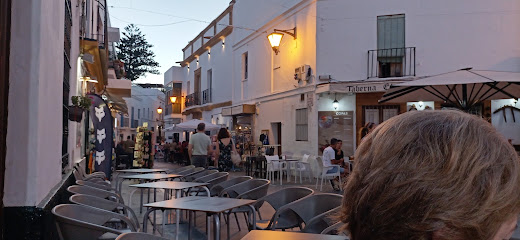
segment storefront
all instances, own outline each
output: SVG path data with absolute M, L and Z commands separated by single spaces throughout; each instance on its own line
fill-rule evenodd
M 228 116 L 232 117 L 232 127 L 230 130 L 233 140 L 235 143 L 238 151 L 240 155 L 253 155 L 255 150 L 255 142 L 254 125 L 255 127 L 254 115 L 256 112 L 256 106 L 248 104 L 243 104 L 233 107 L 223 108 L 221 114 L 223 117 Z

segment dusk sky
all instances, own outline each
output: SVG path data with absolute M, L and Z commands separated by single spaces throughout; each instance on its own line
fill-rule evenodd
M 135 81 L 137 83 L 163 83 L 163 73 L 172 66 L 179 66 L 174 62 L 182 61 L 182 49 L 206 27 L 216 17 L 229 6 L 230 0 L 192 0 L 188 1 L 174 0 L 108 0 L 111 26 L 119 28 L 123 37 L 124 27 L 131 23 L 137 25 L 146 36 L 146 38 L 150 44 L 155 45 L 152 49 L 156 55 L 155 59 L 160 65 L 159 70 L 161 74 L 157 75 L 149 74 Z

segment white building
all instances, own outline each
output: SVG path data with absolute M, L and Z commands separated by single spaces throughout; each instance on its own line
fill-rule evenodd
M 187 108 L 185 112 L 195 118 L 209 119 L 209 115 L 219 115 L 232 117 L 234 130 L 252 128 L 250 141 L 257 143 L 260 133 L 267 133 L 271 145 L 281 145 L 278 154 L 297 155 L 307 154 L 320 155 L 319 149 L 333 137 L 342 139 L 345 152 L 349 155 L 354 153 L 357 143 L 357 131 L 367 122 L 379 123 L 394 115 L 407 111 L 407 103 L 397 104 L 378 104 L 379 99 L 390 84 L 453 71 L 467 67 L 482 70 L 520 71 L 520 14 L 520 2 L 513 0 L 487 1 L 483 0 L 441 1 L 410 0 L 398 1 L 373 0 L 361 2 L 341 1 L 289 0 L 272 2 L 239 0 L 231 3 L 232 19 L 227 23 L 218 24 L 225 32 L 228 25 L 234 26 L 224 45 L 217 44 L 212 29 L 213 23 L 184 49 L 185 59 L 182 65 L 186 73 L 190 93 L 197 93 L 206 88 L 207 71 L 212 69 L 214 89 L 218 71 L 226 74 L 218 78 L 231 92 L 231 106 L 220 109 L 207 109 L 196 107 L 202 114 Z M 267 38 L 276 29 L 284 34 L 277 54 L 273 51 Z M 440 108 L 440 103 L 426 103 L 433 108 Z M 486 114 L 491 110 L 484 106 L 481 113 Z M 337 110 L 332 104 L 337 99 Z M 214 22 L 223 21 L 219 16 Z
M 184 121 L 185 117 L 182 113 L 185 108 L 184 100 L 183 96 L 187 96 L 187 82 L 183 80 L 185 80 L 183 68 L 175 66 L 173 66 L 164 73 L 165 102 L 164 113 L 165 140 L 168 142 L 179 141 L 185 140 L 185 138 L 182 134 L 178 133 L 174 133 L 167 130 L 170 129 L 176 124 L 180 123 Z
M 118 40 L 118 29 L 109 29 L 108 15 L 106 1 L 101 0 L 59 1 L 18 1 L 8 0 L 1 3 L 0 11 L 2 32 L 0 37 L 2 66 L 0 72 L 1 97 L 0 108 L 2 123 L 0 133 L 0 197 L 3 217 L 10 220 L 3 222 L 2 235 L 7 239 L 57 239 L 55 228 L 47 217 L 51 209 L 63 199 L 66 194 L 66 188 L 74 182 L 74 177 L 71 172 L 72 165 L 85 159 L 85 130 L 88 126 L 85 113 L 81 123 L 68 120 L 71 97 L 83 95 L 91 91 L 100 95 L 105 89 L 110 95 L 110 99 L 129 93 L 129 82 L 115 82 L 116 87 L 108 84 L 113 81 L 124 81 L 108 71 L 112 61 L 110 43 Z M 98 83 L 80 83 L 81 77 L 89 77 Z
M 148 125 L 148 129 L 154 131 L 154 136 L 159 137 L 159 131 L 158 127 L 162 125 L 163 115 L 158 113 L 157 110 L 160 106 L 162 109 L 165 101 L 164 93 L 157 89 L 151 88 L 145 88 L 133 83 L 130 98 L 124 98 L 128 109 L 128 114 L 122 113 L 117 114 L 116 119 L 117 124 L 116 131 L 116 137 L 117 141 L 126 140 L 128 136 L 135 140 L 136 132 L 136 128 L 142 126 L 146 123 Z M 154 138 L 153 142 L 156 142 L 156 138 Z

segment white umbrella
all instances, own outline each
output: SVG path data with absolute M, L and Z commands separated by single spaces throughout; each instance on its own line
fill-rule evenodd
M 182 123 L 176 124 L 172 127 L 165 129 L 165 131 L 170 132 L 176 132 L 191 131 L 196 130 L 197 127 L 199 123 L 204 123 L 205 125 L 205 129 L 206 131 L 217 130 L 221 128 L 221 126 L 217 125 L 211 123 L 196 119 L 194 119 Z
M 396 103 L 400 102 L 421 101 L 442 101 L 460 109 L 468 110 L 486 100 L 516 98 L 520 97 L 520 72 L 486 71 L 473 70 L 470 68 L 423 78 L 417 80 L 401 83 L 391 87 L 383 96 L 379 102 L 392 102 Z

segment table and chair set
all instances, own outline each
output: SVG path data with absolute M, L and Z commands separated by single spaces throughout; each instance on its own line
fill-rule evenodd
M 73 168 L 77 183 L 67 189 L 72 195 L 69 200 L 72 204 L 61 204 L 52 209 L 60 239 L 164 239 L 165 226 L 175 224 L 175 239 L 179 239 L 180 224 L 187 225 L 189 236 L 181 236 L 181 239 L 192 239 L 192 226 L 196 226 L 197 213 L 206 215 L 205 233 L 208 239 L 221 239 L 221 225 L 227 224 L 227 239 L 231 237 L 230 226 L 234 215 L 239 232 L 241 229 L 237 215 L 243 214 L 246 221 L 246 227 L 250 232 L 242 239 L 267 239 L 271 237 L 283 239 L 347 239 L 347 236 L 319 235 L 330 233 L 337 234 L 336 229 L 340 226 L 329 217 L 340 209 L 342 196 L 337 194 L 317 194 L 311 189 L 303 187 L 289 187 L 268 195 L 270 180 L 264 179 L 254 179 L 248 175 L 229 179 L 229 173 L 188 166 L 175 169 L 122 169 L 113 184 L 107 181 L 104 173 L 97 172 L 87 175 L 79 164 Z M 127 180 L 137 181 L 140 183 L 128 185 L 135 191 L 141 190 L 141 206 L 147 209 L 140 224 L 138 216 L 125 202 L 121 194 L 122 182 Z M 270 207 L 276 211 L 273 215 L 262 218 L 260 211 L 261 206 Z M 150 235 L 147 230 L 150 223 L 154 233 L 159 232 L 161 236 Z M 159 210 L 162 214 L 162 222 L 158 223 L 155 215 Z M 297 228 L 301 233 L 276 231 Z M 157 200 L 157 191 L 162 191 L 164 198 Z M 144 191 L 148 191 L 147 203 L 143 202 Z M 149 199 L 153 194 L 153 200 Z

